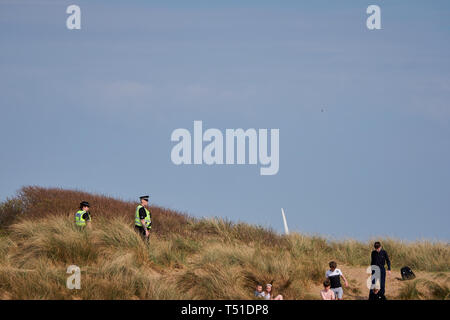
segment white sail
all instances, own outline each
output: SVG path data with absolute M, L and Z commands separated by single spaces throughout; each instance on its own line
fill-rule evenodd
M 281 210 L 284 226 L 285 234 L 288 235 L 289 235 L 289 232 L 286 218 L 285 213 L 283 208 L 281 208 Z

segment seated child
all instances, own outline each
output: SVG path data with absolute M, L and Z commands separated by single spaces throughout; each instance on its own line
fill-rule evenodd
M 273 293 L 273 288 L 272 284 L 268 284 L 267 283 L 266 288 L 264 295 L 264 299 L 269 300 L 283 300 L 283 296 L 280 294 L 276 295 L 276 297 Z
M 382 292 L 381 292 L 379 287 L 375 287 L 374 289 L 370 290 L 369 296 L 369 300 L 386 300 L 386 298 Z
M 324 289 L 320 293 L 323 300 L 335 300 L 335 295 L 333 291 L 331 289 L 331 284 L 329 279 L 326 279 L 323 283 Z
M 255 297 L 260 298 L 264 298 L 265 296 L 265 292 L 264 294 L 263 288 L 261 284 L 257 284 L 256 289 L 254 293 Z

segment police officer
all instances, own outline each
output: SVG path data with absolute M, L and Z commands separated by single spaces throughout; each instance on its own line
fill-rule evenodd
M 149 232 L 151 228 L 152 223 L 151 218 L 151 214 L 149 210 L 148 209 L 148 203 L 149 197 L 148 195 L 146 196 L 141 196 L 140 199 L 140 205 L 137 206 L 135 213 L 135 228 L 137 232 L 139 232 L 144 239 L 148 241 L 149 239 Z
M 84 201 L 80 203 L 80 209 L 75 215 L 75 224 L 82 229 L 87 226 L 89 228 L 91 228 L 91 217 L 89 211 L 89 203 L 86 201 Z

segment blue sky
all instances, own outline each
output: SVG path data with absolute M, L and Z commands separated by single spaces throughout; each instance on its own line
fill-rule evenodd
M 283 5 L 274 1 L 41 1 L 0 1 L 0 199 L 11 197 L 23 185 L 36 185 L 79 189 L 129 200 L 148 192 L 155 204 L 183 211 L 195 216 L 216 216 L 263 225 L 282 231 L 280 208 L 284 206 L 290 230 L 341 238 L 368 239 L 379 235 L 411 240 L 418 239 L 449 240 L 450 186 L 450 2 L 444 1 L 284 1 Z M 213 166 L 175 166 L 170 159 L 172 131 L 178 128 L 193 130 L 193 120 L 202 120 L 205 129 L 280 128 L 280 170 L 276 176 L 259 176 L 259 165 Z M 71 4 L 80 5 L 82 13 L 82 30 L 67 30 L 65 9 Z M 369 31 L 366 27 L 366 9 L 371 3 L 381 6 L 382 30 Z

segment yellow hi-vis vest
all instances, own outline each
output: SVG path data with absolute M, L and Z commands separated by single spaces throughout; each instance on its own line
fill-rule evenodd
M 138 205 L 136 209 L 135 216 L 135 225 L 141 227 L 142 227 L 142 225 L 141 220 L 139 214 L 139 209 L 143 207 L 142 205 Z M 144 206 L 144 208 L 146 212 L 146 217 L 144 218 L 147 229 L 151 229 L 151 222 L 150 211 L 146 208 Z
M 86 211 L 80 210 L 75 214 L 75 222 L 77 226 L 85 226 L 86 224 L 86 220 L 84 219 L 83 218 L 84 213 L 86 213 Z M 88 217 L 88 221 L 92 220 L 91 219 L 89 214 L 88 212 L 89 219 Z

